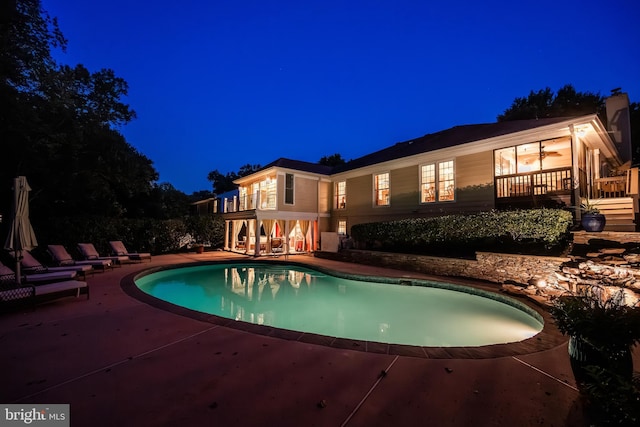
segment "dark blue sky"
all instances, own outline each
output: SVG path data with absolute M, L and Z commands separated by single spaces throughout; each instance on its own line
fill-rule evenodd
M 347 160 L 405 140 L 461 124 L 493 122 L 516 98 L 549 86 L 554 92 L 569 82 L 578 90 L 608 95 L 613 87 L 622 87 L 634 102 L 640 102 L 640 5 L 637 0 L 473 1 L 436 2 L 395 0 L 305 1 L 234 0 L 137 2 L 130 0 L 43 0 L 44 9 L 57 18 L 69 42 L 67 53 L 55 56 L 65 64 L 83 64 L 93 71 L 109 67 L 130 84 L 128 101 L 139 117 L 121 130 L 129 142 L 153 161 L 162 182 L 169 182 L 186 193 L 212 188 L 206 178 L 209 171 L 232 172 L 247 163 L 264 165 L 282 156 L 316 163 L 322 156 L 339 153 Z

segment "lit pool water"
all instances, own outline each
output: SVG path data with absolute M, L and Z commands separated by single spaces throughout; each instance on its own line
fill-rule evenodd
M 135 279 L 136 285 L 143 291 L 159 299 L 194 310 L 240 321 L 315 334 L 368 341 L 421 346 L 479 346 L 520 341 L 533 336 L 542 330 L 543 324 L 540 316 L 525 305 L 503 296 L 457 285 L 431 282 L 413 282 L 413 286 L 357 280 L 338 277 L 296 265 L 246 263 L 242 264 L 218 264 L 177 268 L 152 273 Z

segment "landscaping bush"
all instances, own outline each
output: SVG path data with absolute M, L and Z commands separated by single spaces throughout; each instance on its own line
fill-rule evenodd
M 188 234 L 195 235 L 205 230 L 212 247 L 219 247 L 223 244 L 224 222 L 219 216 L 202 216 L 168 220 L 115 218 L 103 217 L 57 217 L 49 218 L 45 224 L 33 224 L 40 247 L 45 247 L 49 244 L 62 244 L 73 254 L 76 250 L 77 243 L 89 242 L 94 244 L 99 253 L 106 255 L 111 251 L 108 244 L 109 240 L 122 240 L 130 251 L 151 252 L 155 254 L 175 252 L 181 249 L 185 243 L 185 238 Z
M 402 220 L 354 225 L 350 231 L 357 248 L 398 252 L 432 254 L 442 256 L 472 256 L 477 251 L 485 251 L 532 254 L 561 254 L 567 249 L 573 217 L 570 212 L 557 209 L 535 209 L 511 211 L 492 211 L 469 215 L 451 215 L 439 217 L 406 219 Z

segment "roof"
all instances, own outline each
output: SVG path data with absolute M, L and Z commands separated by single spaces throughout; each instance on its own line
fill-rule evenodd
M 302 171 L 313 173 L 326 175 L 330 175 L 333 168 L 329 166 L 303 161 L 284 158 L 280 158 L 276 160 L 261 168 L 259 171 L 265 170 L 273 167 L 277 167 Z
M 438 132 L 403 142 L 399 142 L 392 146 L 350 161 L 333 169 L 332 173 L 343 172 L 392 160 L 472 142 L 523 131 L 558 123 L 572 119 L 567 117 L 551 118 L 508 121 L 486 124 L 478 124 L 457 126 Z

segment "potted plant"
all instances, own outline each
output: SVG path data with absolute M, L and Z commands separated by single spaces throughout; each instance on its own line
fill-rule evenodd
M 591 203 L 589 199 L 584 198 L 580 204 L 581 216 L 581 224 L 584 230 L 588 232 L 602 232 L 606 224 L 606 220 L 605 216 L 601 213 L 596 203 Z
M 630 305 L 626 304 L 624 288 L 608 295 L 604 287 L 597 285 L 591 285 L 582 288 L 579 292 L 557 298 L 550 310 L 560 332 L 569 337 L 568 351 L 576 380 L 580 384 L 584 384 L 588 377 L 587 367 L 596 366 L 614 374 L 628 378 L 632 376 L 633 364 L 631 352 L 632 347 L 640 341 L 640 308 L 638 304 Z

